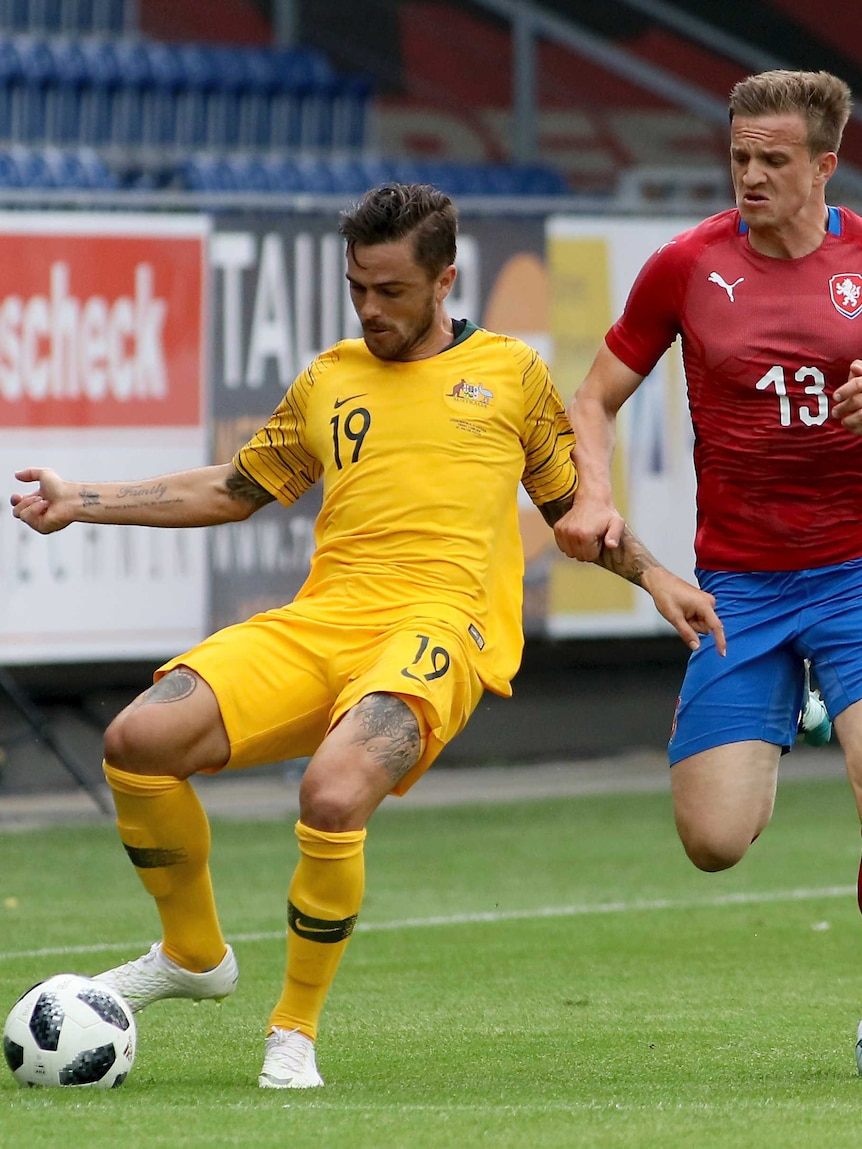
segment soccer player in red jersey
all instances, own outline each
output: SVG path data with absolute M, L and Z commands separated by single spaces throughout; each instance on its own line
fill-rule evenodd
M 862 217 L 826 204 L 826 192 L 852 102 L 847 84 L 830 74 L 778 70 L 747 77 L 730 94 L 730 156 L 736 206 L 677 236 L 651 256 L 636 279 L 621 318 L 612 326 L 570 408 L 580 482 L 573 508 L 554 528 L 558 543 L 567 555 L 589 561 L 619 540 L 624 523 L 614 504 L 609 473 L 617 413 L 675 338 L 680 335 L 693 425 L 697 491 L 696 561 L 699 584 L 714 595 L 727 637 L 727 657 L 720 657 L 709 638 L 689 659 L 669 742 L 674 813 L 681 840 L 695 866 L 710 872 L 736 865 L 768 823 L 773 809 L 780 755 L 795 742 L 808 661 L 813 667 L 846 758 L 848 772 L 862 818 L 862 326 Z M 856 1061 L 862 1073 L 862 1039 Z

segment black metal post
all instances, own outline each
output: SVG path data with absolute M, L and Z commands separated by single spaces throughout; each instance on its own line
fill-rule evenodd
M 34 733 L 51 751 L 77 783 L 87 792 L 103 814 L 113 817 L 115 811 L 100 791 L 87 777 L 62 746 L 51 729 L 48 719 L 5 668 L 0 667 L 0 688 L 20 712 Z

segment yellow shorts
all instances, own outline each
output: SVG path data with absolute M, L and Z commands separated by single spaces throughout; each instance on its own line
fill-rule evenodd
M 383 692 L 402 697 L 419 721 L 423 749 L 418 763 L 393 787 L 393 793 L 404 794 L 464 727 L 480 699 L 484 689 L 470 658 L 465 624 L 463 637 L 454 623 L 422 617 L 401 618 L 397 623 L 358 625 L 334 619 L 332 608 L 306 599 L 256 616 L 217 632 L 183 655 L 171 659 L 155 672 L 155 681 L 181 664 L 201 675 L 215 693 L 232 750 L 226 767 L 237 769 L 313 754 L 324 738 L 349 709 L 370 693 Z

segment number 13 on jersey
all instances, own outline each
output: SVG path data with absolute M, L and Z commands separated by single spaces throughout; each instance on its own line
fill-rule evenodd
M 819 426 L 827 420 L 829 407 L 825 389 L 825 377 L 817 367 L 802 366 L 795 371 L 792 378 L 798 383 L 807 383 L 804 389 L 806 395 L 810 395 L 816 402 L 816 409 L 806 404 L 799 404 L 797 414 L 798 418 L 805 426 Z M 785 368 L 779 364 L 770 368 L 756 383 L 756 389 L 763 390 L 774 388 L 778 401 L 780 426 L 790 426 L 793 419 L 793 406 L 787 391 Z

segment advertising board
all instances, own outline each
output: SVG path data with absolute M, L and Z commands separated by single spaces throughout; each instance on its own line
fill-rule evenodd
M 0 214 L 0 482 L 6 511 L 0 516 L 0 661 L 10 664 L 159 657 L 200 639 L 206 623 L 206 570 L 202 532 L 76 524 L 42 539 L 9 514 L 8 493 L 35 488 L 16 481 L 13 473 L 29 467 L 50 467 L 66 478 L 85 482 L 102 479 L 135 480 L 208 462 L 206 367 L 206 220 L 199 217 L 131 214 L 8 214 Z

